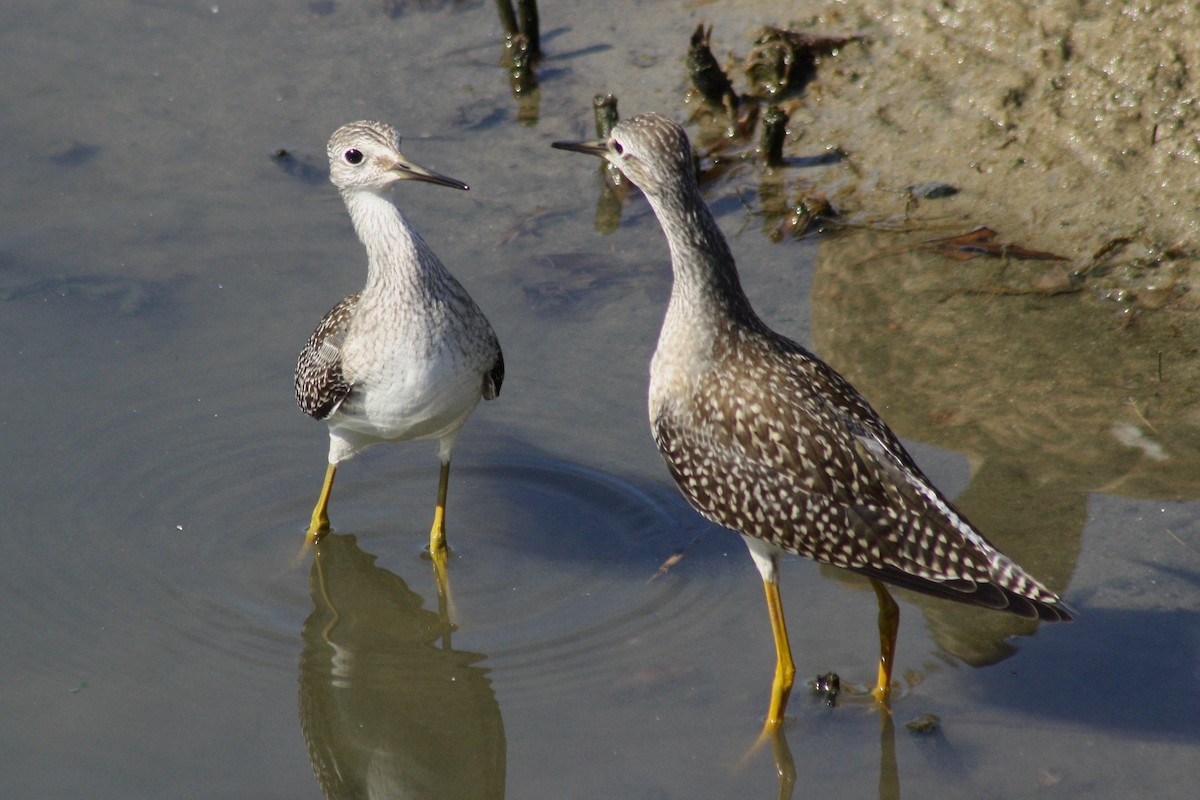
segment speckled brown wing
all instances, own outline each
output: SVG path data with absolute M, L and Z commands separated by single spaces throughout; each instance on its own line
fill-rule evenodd
M 299 355 L 295 375 L 295 388 L 297 404 L 306 414 L 323 421 L 333 414 L 352 389 L 352 385 L 345 379 L 342 369 L 341 350 L 359 298 L 359 294 L 353 294 L 341 301 L 326 314 L 316 328 Z
M 936 596 L 1033 617 L 1063 619 L 1069 616 L 1055 596 L 995 549 L 931 486 L 891 431 L 848 383 L 820 361 L 789 340 L 771 341 L 743 333 L 736 347 L 754 352 L 724 354 L 695 398 L 662 406 L 653 422 L 654 436 L 676 482 L 691 504 L 710 520 L 788 551 Z

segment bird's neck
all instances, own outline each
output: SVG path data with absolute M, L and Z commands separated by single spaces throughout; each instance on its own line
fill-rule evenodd
M 673 273 L 673 282 L 667 322 L 683 330 L 714 329 L 740 324 L 753 324 L 758 320 L 743 291 L 731 251 L 711 212 L 693 184 L 690 192 L 675 193 L 649 199 L 666 235 L 670 249 Z
M 356 190 L 342 193 L 354 227 L 368 254 L 368 279 L 362 294 L 362 302 L 376 296 L 397 298 L 417 296 L 430 290 L 436 283 L 443 269 L 432 251 L 388 197 L 372 191 Z

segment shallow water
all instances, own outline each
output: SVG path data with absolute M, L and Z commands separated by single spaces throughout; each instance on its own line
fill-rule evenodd
M 814 347 L 861 386 L 939 484 L 1028 568 L 1064 589 L 1080 621 L 1035 632 L 1022 622 L 903 595 L 894 730 L 853 699 L 834 709 L 796 689 L 786 730 L 790 751 L 752 750 L 767 700 L 772 648 L 759 582 L 739 540 L 703 524 L 674 492 L 646 430 L 646 371 L 670 282 L 665 245 L 646 204 L 630 198 L 619 231 L 605 236 L 593 228 L 600 185 L 594 162 L 549 149 L 549 141 L 591 135 L 591 96 L 616 91 L 624 115 L 655 109 L 682 119 L 683 45 L 701 17 L 740 33 L 774 18 L 752 6 L 651 3 L 614 16 L 586 2 L 542 11 L 546 50 L 535 125 L 522 125 L 502 69 L 500 30 L 492 3 L 414 3 L 393 20 L 377 4 L 146 3 L 9 4 L 0 11 L 0 127 L 11 156 L 1 178 L 0 281 L 5 454 L 4 660 L 0 666 L 5 795 L 16 797 L 322 797 L 309 753 L 333 753 L 354 782 L 435 796 L 646 797 L 777 796 L 776 761 L 794 764 L 797 796 L 923 796 L 937 790 L 982 797 L 1189 796 L 1197 779 L 1198 615 L 1194 379 L 1186 346 L 1149 322 L 1129 332 L 1065 299 L 946 292 L 943 264 L 872 258 L 897 244 L 865 238 L 772 244 L 741 203 L 758 191 L 753 169 L 734 170 L 705 190 L 738 255 L 751 300 L 775 327 Z M 299 547 L 324 466 L 326 433 L 292 405 L 293 357 L 320 315 L 363 280 L 363 255 L 333 188 L 281 169 L 269 156 L 282 147 L 323 173 L 323 142 L 340 123 L 369 116 L 396 123 L 413 160 L 471 183 L 470 193 L 402 185 L 395 198 L 492 319 L 509 367 L 502 398 L 479 408 L 459 441 L 449 502 L 453 631 L 442 625 L 429 562 L 422 557 L 437 482 L 433 445 L 375 448 L 342 468 L 331 508 L 336 533 L 315 557 Z M 801 678 L 832 669 L 854 684 L 873 677 L 874 598 L 861 581 L 792 560 L 782 586 Z M 941 717 L 941 732 L 917 736 L 902 723 L 927 712 Z M 668 576 L 650 581 L 663 559 L 686 550 Z

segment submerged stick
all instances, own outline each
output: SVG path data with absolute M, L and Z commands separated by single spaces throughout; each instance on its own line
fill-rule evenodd
M 736 113 L 738 100 L 731 83 L 710 50 L 711 25 L 707 29 L 701 23 L 692 35 L 687 58 L 687 68 L 694 84 L 709 105 L 727 110 L 732 114 Z
M 788 119 L 788 115 L 780 106 L 772 105 L 765 112 L 762 119 L 762 128 L 760 146 L 766 165 L 770 167 L 780 166 L 783 162 L 782 152 Z
M 501 24 L 505 31 L 506 36 L 510 38 L 517 35 L 520 31 L 518 25 L 517 18 L 512 5 L 511 0 L 496 0 Z
M 536 73 L 532 63 L 533 60 L 528 39 L 522 33 L 508 38 L 506 44 L 507 54 L 509 61 L 508 65 L 513 93 L 517 95 L 527 94 L 537 86 Z
M 616 96 L 611 94 L 598 94 L 593 97 L 593 105 L 597 138 L 605 141 L 619 120 Z M 600 168 L 605 176 L 607 187 L 614 188 L 623 186 L 628 182 L 617 168 L 606 160 L 602 160 Z M 604 233 L 612 232 L 619 224 L 621 203 L 624 195 L 614 195 L 613 202 L 608 205 L 610 213 L 615 207 L 615 223 L 603 227 L 597 222 L 597 230 Z M 601 204 L 606 199 L 602 195 Z M 598 211 L 598 221 L 600 216 L 600 211 Z
M 611 94 L 601 95 L 594 95 L 593 102 L 596 132 L 598 139 L 607 139 L 612 129 L 619 120 L 616 97 Z
M 542 52 L 540 46 L 540 25 L 536 0 L 517 0 L 517 6 L 520 17 L 520 31 L 527 39 L 530 56 L 533 61 L 541 60 Z

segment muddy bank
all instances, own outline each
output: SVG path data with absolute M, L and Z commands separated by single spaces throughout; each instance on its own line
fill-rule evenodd
M 1192 3 L 1157 2 L 1152 13 L 1121 4 L 1073 0 L 1049 0 L 1035 6 L 1015 0 L 906 3 L 896 0 L 866 0 L 853 6 L 836 6 L 806 20 L 778 20 L 800 30 L 862 33 L 867 38 L 822 61 L 818 78 L 792 106 L 790 152 L 803 153 L 836 146 L 849 156 L 841 164 L 803 176 L 858 224 L 957 229 L 986 224 L 1011 242 L 1063 255 L 1073 278 L 1102 298 L 1153 306 L 1194 307 L 1200 248 L 1200 120 L 1195 101 L 1200 85 L 1195 70 L 1195 36 L 1200 16 Z M 915 198 L 908 187 L 938 181 L 960 189 L 954 196 L 933 200 Z M 729 50 L 749 47 L 727 40 Z

